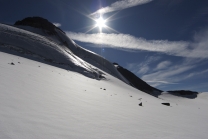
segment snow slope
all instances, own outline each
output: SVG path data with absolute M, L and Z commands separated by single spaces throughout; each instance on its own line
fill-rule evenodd
M 200 95 L 200 97 L 194 100 L 190 100 L 173 96 L 171 97 L 163 96 L 165 100 L 158 99 L 135 89 L 114 77 L 110 75 L 106 75 L 109 80 L 95 80 L 74 72 L 66 70 L 24 58 L 0 52 L 0 89 L 0 138 L 5 139 L 29 139 L 46 138 L 55 139 L 60 138 L 73 139 L 77 138 L 86 139 L 95 139 L 99 138 L 114 139 L 138 138 L 149 139 L 153 138 L 158 139 L 164 138 L 169 139 L 197 139 L 206 139 L 208 126 L 207 120 L 208 114 L 207 102 L 208 96 L 206 93 Z M 170 102 L 171 107 L 160 104 L 163 102 Z M 137 105 L 142 101 L 143 107 Z

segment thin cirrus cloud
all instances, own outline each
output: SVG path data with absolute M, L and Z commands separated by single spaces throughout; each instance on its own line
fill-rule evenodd
M 113 3 L 109 6 L 102 8 L 91 14 L 92 15 L 98 14 L 102 13 L 103 14 L 107 13 L 121 10 L 136 6 L 148 3 L 152 1 L 153 0 L 120 0 L 122 1 L 118 1 L 114 3 Z
M 166 61 L 160 61 L 161 57 L 160 59 L 158 56 L 152 56 L 148 58 L 141 64 L 135 63 L 131 63 L 127 65 L 127 68 L 134 69 L 134 71 L 132 72 L 136 73 L 136 75 L 140 77 L 145 81 L 152 85 L 152 86 L 157 87 L 165 86 L 168 84 L 180 84 L 177 82 L 181 82 L 181 81 L 189 78 L 187 73 L 186 72 L 195 68 L 196 68 L 196 63 L 200 61 L 198 60 L 190 60 L 190 61 L 187 59 L 181 60 L 183 61 L 177 64 L 179 65 L 172 64 L 172 62 L 170 61 L 164 60 Z M 143 73 L 139 72 L 147 67 L 151 67 L 152 68 L 148 68 L 148 73 L 143 74 Z M 159 63 L 154 67 L 153 63 Z M 156 60 L 154 60 L 154 57 L 155 57 Z
M 207 59 L 208 57 L 207 52 L 208 54 L 208 46 L 207 48 L 208 42 L 208 29 L 203 31 L 203 33 L 200 33 L 194 36 L 194 40 L 192 41 L 178 41 L 158 40 L 147 40 L 143 38 L 138 38 L 128 34 L 121 34 L 123 33 L 117 34 L 113 33 L 109 34 L 103 33 L 90 34 L 80 33 L 70 32 L 66 32 L 67 36 L 72 39 L 81 42 L 95 44 L 92 46 L 99 47 L 100 47 L 104 45 L 105 47 L 118 48 L 126 50 L 136 51 L 141 50 L 161 53 L 174 56 L 186 57 L 199 58 Z
M 162 71 L 159 71 L 155 72 L 142 76 L 142 79 L 148 82 L 152 85 L 154 84 L 152 83 L 156 83 L 155 87 L 162 85 L 165 83 L 166 84 L 176 84 L 176 82 L 178 82 L 182 80 L 186 79 L 186 77 L 184 75 L 179 77 L 178 75 L 180 75 L 184 73 L 189 70 L 193 69 L 196 66 L 188 65 L 183 64 L 185 65 L 176 66 L 172 66 Z
M 156 68 L 156 70 L 160 70 L 166 68 L 170 65 L 171 65 L 171 62 L 169 61 L 164 61 L 160 63 L 159 63 Z

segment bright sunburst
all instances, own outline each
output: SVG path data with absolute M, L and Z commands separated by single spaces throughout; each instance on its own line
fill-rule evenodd
M 110 32 L 108 31 L 112 31 L 118 33 L 119 33 L 119 32 L 110 27 L 105 24 L 113 19 L 111 19 L 115 14 L 105 19 L 104 19 L 102 15 L 103 15 L 102 12 L 102 8 L 99 13 L 99 16 L 98 14 L 94 15 L 95 14 L 87 16 L 89 18 L 95 21 L 95 24 L 91 26 L 90 25 L 89 31 L 88 29 L 85 33 L 89 32 L 94 29 L 98 27 L 99 28 L 99 32 L 102 33 L 102 29 L 105 28 L 106 30 L 106 31 Z
M 99 27 L 100 31 L 101 32 L 102 32 L 102 28 L 107 26 L 105 24 L 106 22 L 107 21 L 103 19 L 101 15 L 96 21 L 95 19 L 96 23 L 96 27 Z

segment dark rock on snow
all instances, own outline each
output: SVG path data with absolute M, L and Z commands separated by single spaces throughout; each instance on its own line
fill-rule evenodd
M 162 103 L 163 105 L 170 106 L 170 103 Z
M 192 99 L 196 98 L 198 94 L 198 92 L 186 90 L 177 90 L 173 91 L 166 91 L 173 95 L 187 98 Z

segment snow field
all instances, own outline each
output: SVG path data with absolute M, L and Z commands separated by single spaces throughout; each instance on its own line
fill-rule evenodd
M 24 139 L 29 138 L 35 139 L 40 138 L 80 138 L 84 139 L 111 138 L 113 139 L 140 138 L 148 139 L 153 138 L 166 138 L 170 139 L 177 138 L 188 139 L 197 138 L 206 139 L 208 125 L 206 121 L 208 116 L 206 107 L 207 101 L 200 101 L 205 97 L 194 100 L 189 100 L 175 97 L 168 100 L 158 99 L 135 89 L 127 85 L 121 81 L 107 74 L 107 80 L 100 81 L 88 78 L 80 74 L 30 60 L 1 52 L 0 55 L 0 78 L 1 76 L 0 85 L 1 90 L 0 95 L 0 138 Z M 168 107 L 161 104 L 163 102 L 170 102 L 172 107 Z M 143 103 L 143 108 L 138 105 L 141 102 Z M 199 105 L 196 107 L 191 107 L 195 105 Z M 12 61 L 15 65 L 11 65 Z M 194 103 L 191 105 L 188 103 Z

